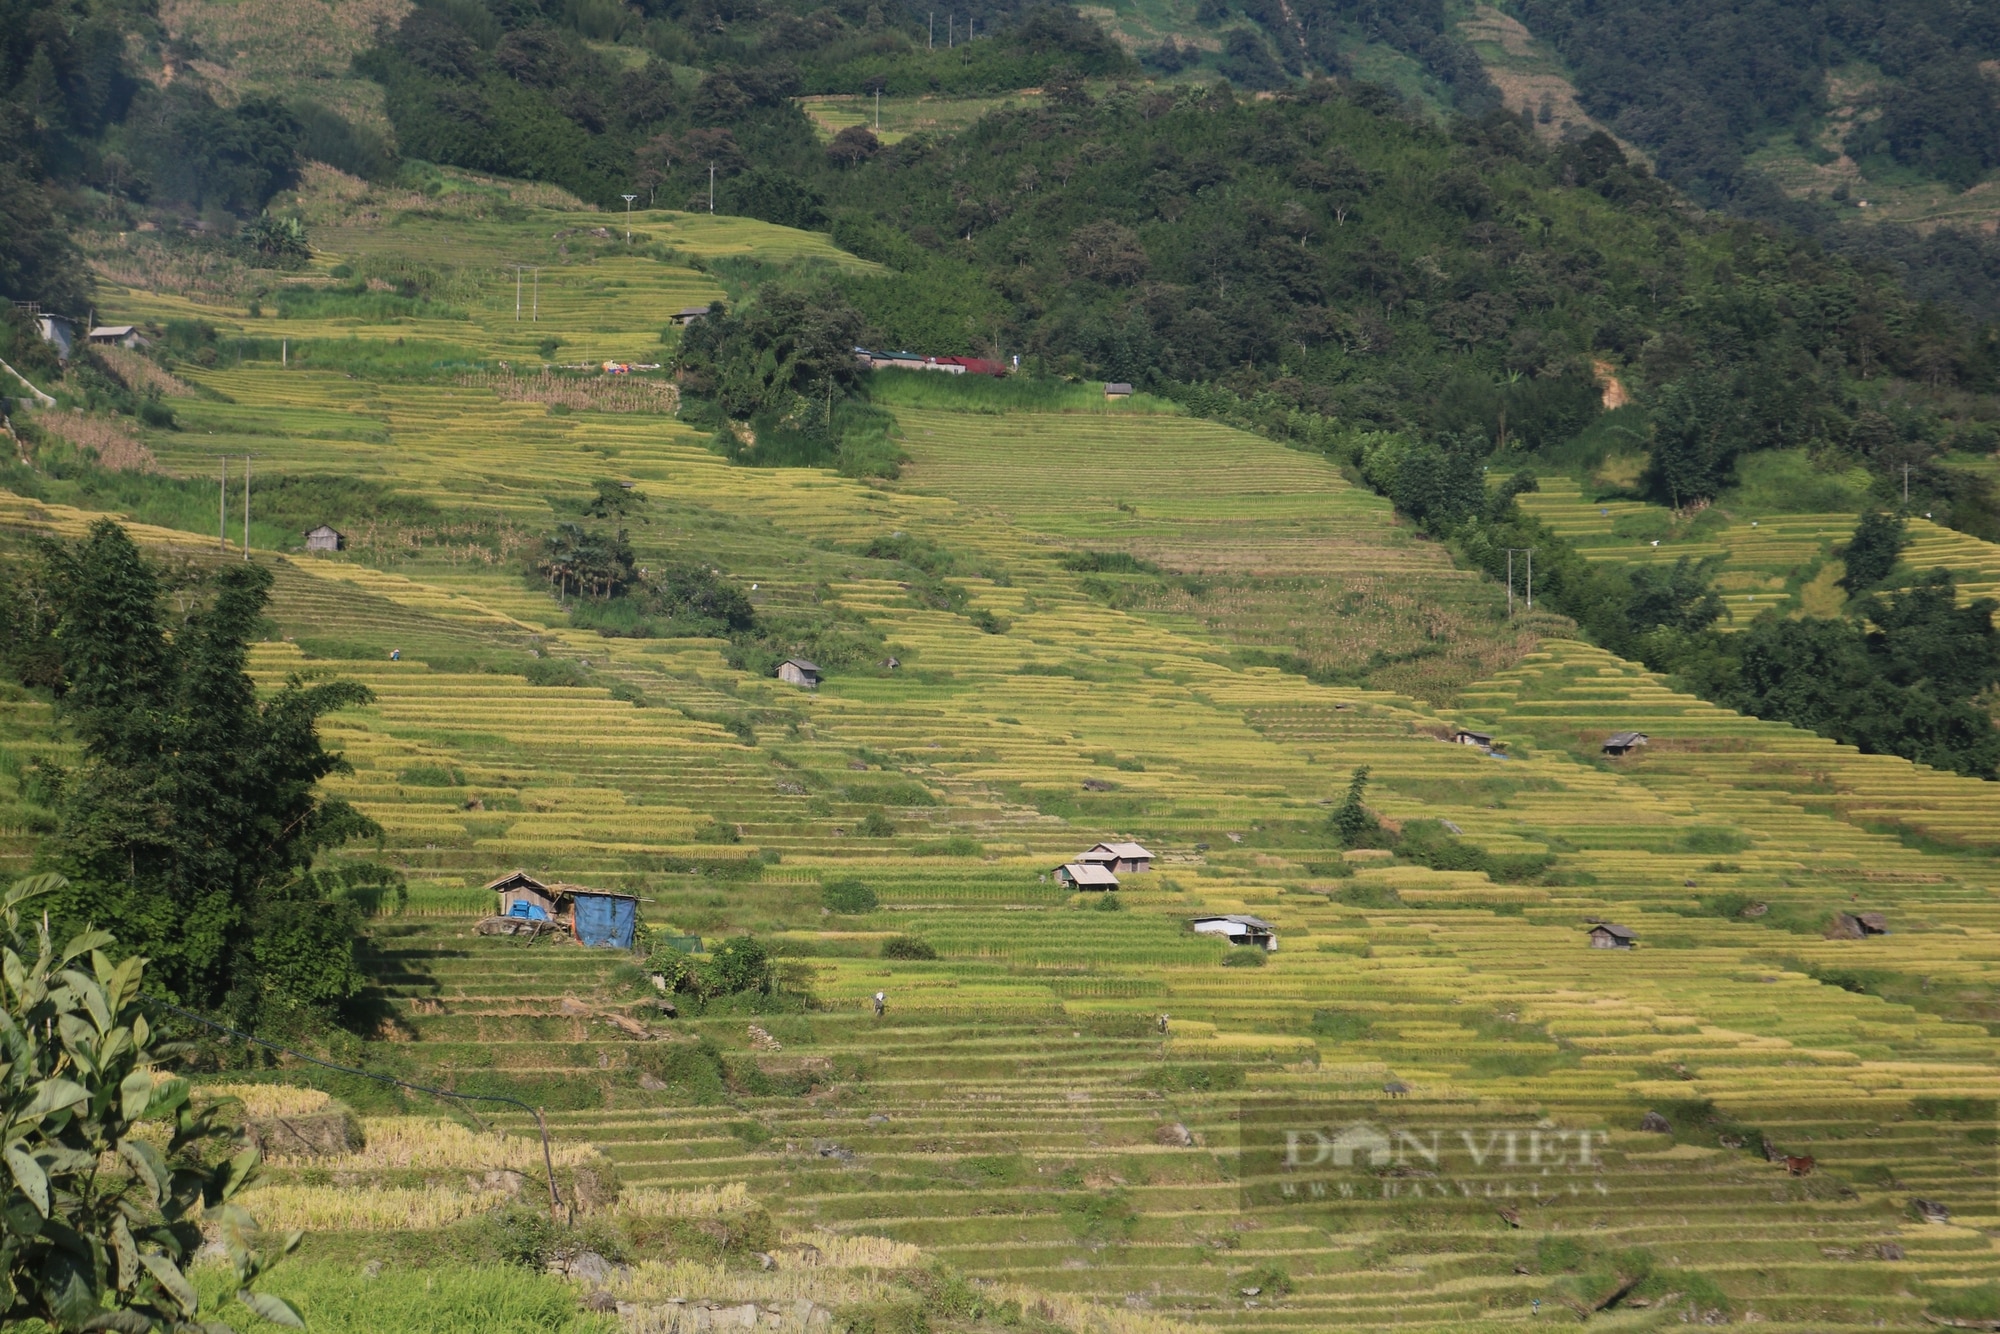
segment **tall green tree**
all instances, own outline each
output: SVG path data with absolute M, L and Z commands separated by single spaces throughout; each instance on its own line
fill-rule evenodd
M 77 544 L 49 544 L 40 580 L 53 612 L 60 713 L 83 746 L 83 761 L 60 776 L 57 829 L 41 855 L 71 881 L 55 900 L 59 917 L 70 924 L 117 923 L 128 946 L 149 956 L 159 989 L 188 1004 L 229 1006 L 244 1019 L 327 1013 L 361 988 L 352 950 L 360 915 L 351 901 L 322 898 L 323 879 L 308 875 L 319 853 L 380 829 L 344 801 L 319 796 L 319 780 L 349 767 L 322 746 L 316 724 L 327 713 L 371 698 L 359 683 L 290 681 L 263 701 L 246 671 L 249 639 L 258 627 L 273 579 L 267 567 L 249 563 L 227 565 L 210 578 L 199 605 L 170 627 L 165 619 L 162 579 L 119 525 L 104 519 Z
M 1871 509 L 1861 516 L 1853 535 L 1843 552 L 1845 572 L 1839 584 L 1851 594 L 1858 594 L 1876 586 L 1889 576 L 1907 543 L 1906 525 L 1903 517 Z
M 1735 439 L 1736 411 L 1726 386 L 1712 375 L 1696 374 L 1662 387 L 1653 414 L 1653 438 L 1647 484 L 1655 497 L 1677 508 L 1712 499 L 1725 487 L 1740 443 Z

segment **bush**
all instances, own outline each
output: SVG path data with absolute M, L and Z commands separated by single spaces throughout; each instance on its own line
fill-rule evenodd
M 1364 881 L 1342 887 L 1336 896 L 1337 901 L 1345 905 L 1364 908 L 1385 909 L 1404 906 L 1394 886 L 1371 881 Z
M 301 1234 L 281 1238 L 276 1256 L 251 1249 L 260 1239 L 254 1218 L 234 1200 L 259 1174 L 259 1154 L 248 1148 L 211 1168 L 210 1161 L 233 1133 L 217 1120 L 218 1105 L 195 1111 L 186 1080 L 164 1077 L 155 1064 L 157 1031 L 149 1028 L 139 999 L 146 960 L 135 955 L 114 966 L 105 952 L 117 943 L 106 931 L 80 933 L 59 951 L 43 914 L 32 938 L 23 935 L 23 908 L 66 887 L 61 876 L 19 880 L 0 896 L 0 914 L 8 944 L 3 998 L 8 1062 L 0 1070 L 0 1115 L 11 1182 L 0 1201 L 8 1235 L 0 1254 L 5 1270 L 0 1325 L 15 1329 L 37 1319 L 57 1329 L 177 1330 L 194 1326 L 201 1302 L 182 1269 L 202 1244 L 204 1222 L 216 1228 L 235 1270 L 235 1298 L 265 1319 L 297 1328 L 303 1325 L 290 1304 L 249 1287 L 280 1256 L 296 1248 Z M 106 1159 L 133 1169 L 99 1172 Z
M 1290 1295 L 1294 1288 L 1294 1282 L 1287 1270 L 1277 1264 L 1265 1264 L 1231 1280 L 1232 1285 L 1239 1290 L 1257 1289 L 1260 1296 L 1270 1297 Z
M 1373 1023 L 1362 1015 L 1340 1010 L 1314 1010 L 1310 1030 L 1315 1035 L 1346 1041 L 1357 1040 L 1367 1035 Z
M 1949 1320 L 1992 1321 L 2000 1318 L 2000 1285 L 1990 1281 L 1973 1286 L 1948 1288 L 1930 1287 L 1927 1292 L 1927 1309 L 1930 1314 Z
M 1222 966 L 1240 968 L 1259 968 L 1265 966 L 1267 961 L 1267 951 L 1254 947 L 1234 947 L 1222 960 Z
M 1330 818 L 1332 829 L 1343 847 L 1350 849 L 1382 847 L 1394 845 L 1375 816 L 1365 805 L 1364 801 L 1369 779 L 1369 769 L 1364 766 L 1354 769 L 1343 801 Z
M 573 660 L 553 658 L 542 658 L 530 661 L 522 674 L 531 685 L 553 687 L 580 687 L 588 684 L 588 672 Z
M 1245 1072 L 1241 1067 L 1222 1064 L 1192 1064 L 1184 1065 L 1166 1064 L 1149 1073 L 1139 1081 L 1145 1086 L 1163 1092 L 1219 1092 L 1241 1088 L 1245 1082 Z
M 919 938 L 904 936 L 898 936 L 885 941 L 881 949 L 881 957 L 888 959 L 911 960 L 933 960 L 939 957 L 934 947 Z
M 822 905 L 834 913 L 850 915 L 863 914 L 874 910 L 879 904 L 878 897 L 872 889 L 858 880 L 845 879 L 825 882 L 821 888 Z
M 896 828 L 883 811 L 878 809 L 868 813 L 856 826 L 856 833 L 863 837 L 878 838 L 889 838 L 895 836 Z

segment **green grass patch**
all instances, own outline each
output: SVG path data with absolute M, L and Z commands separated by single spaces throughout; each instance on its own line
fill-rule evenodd
M 612 1334 L 620 1328 L 615 1316 L 581 1312 L 575 1289 L 561 1279 L 520 1267 L 451 1265 L 415 1269 L 385 1268 L 370 1276 L 364 1269 L 328 1262 L 296 1261 L 279 1265 L 259 1287 L 294 1303 L 314 1334 L 453 1334 L 474 1329 L 484 1334 Z M 205 1265 L 194 1270 L 194 1281 L 203 1298 L 204 1315 L 211 1310 L 244 1334 L 282 1328 L 256 1317 L 225 1296 L 233 1290 L 233 1273 L 224 1265 Z
M 995 414 L 1014 412 L 1074 412 L 1183 415 L 1184 409 L 1173 401 L 1147 394 L 1136 394 L 1124 399 L 1105 399 L 1102 382 L 1072 382 L 1063 380 L 945 374 L 926 371 L 879 370 L 867 381 L 872 402 L 893 407 L 924 408 Z

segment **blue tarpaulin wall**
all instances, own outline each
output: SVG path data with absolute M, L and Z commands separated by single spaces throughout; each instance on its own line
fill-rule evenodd
M 512 904 L 508 916 L 515 918 L 523 918 L 533 920 L 548 920 L 548 913 L 539 906 L 528 901 L 516 899 Z
M 636 902 L 631 899 L 600 895 L 578 894 L 574 898 L 575 930 L 577 940 L 583 945 L 631 950 L 634 945 L 636 918 Z

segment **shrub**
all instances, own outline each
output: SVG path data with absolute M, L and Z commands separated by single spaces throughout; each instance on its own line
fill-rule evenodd
M 1123 552 L 1085 550 L 1064 554 L 1059 560 L 1060 567 L 1068 571 L 1083 573 L 1103 573 L 1162 574 L 1162 568 L 1154 562 Z
M 1245 1082 L 1245 1072 L 1241 1067 L 1223 1064 L 1166 1064 L 1149 1073 L 1140 1080 L 1143 1085 L 1162 1092 L 1218 1092 L 1241 1088 Z
M 2000 1285 L 1990 1281 L 1973 1286 L 1954 1288 L 1931 1287 L 1927 1294 L 1927 1309 L 1930 1314 L 1949 1320 L 1976 1321 L 1992 1321 L 2000 1318 Z
M 1314 1010 L 1311 1023 L 1311 1032 L 1315 1035 L 1346 1041 L 1358 1040 L 1366 1035 L 1372 1026 L 1371 1021 L 1361 1015 L 1350 1012 L 1337 1010 Z
M 881 957 L 888 959 L 913 960 L 933 960 L 939 957 L 934 947 L 919 938 L 907 936 L 898 936 L 885 941 L 881 949 Z
M 1402 900 L 1393 886 L 1370 881 L 1362 881 L 1341 888 L 1336 897 L 1339 902 L 1350 906 L 1380 909 L 1402 907 Z
M 889 838 L 895 836 L 896 828 L 883 811 L 878 809 L 870 812 L 856 825 L 856 833 L 863 837 L 878 838 Z
M 698 843 L 724 845 L 740 843 L 741 838 L 734 824 L 712 817 L 709 824 L 693 834 L 693 841 Z
M 1233 948 L 1222 960 L 1222 967 L 1257 968 L 1265 966 L 1267 961 L 1267 952 L 1261 948 L 1249 947 Z
M 407 767 L 400 771 L 397 779 L 402 783 L 410 786 L 433 787 L 455 787 L 463 785 L 464 780 L 460 772 L 450 766 L 434 764 L 418 764 Z
M 1688 830 L 1681 837 L 1681 848 L 1687 852 L 1704 854 L 1733 853 L 1745 851 L 1752 846 L 1752 840 L 1738 830 L 1706 827 Z
M 1294 1290 L 1294 1282 L 1286 1269 L 1276 1264 L 1265 1264 L 1231 1280 L 1233 1286 L 1240 1290 L 1257 1289 L 1259 1295 L 1267 1297 L 1288 1295 Z
M 209 1154 L 231 1138 L 214 1105 L 195 1110 L 187 1081 L 164 1076 L 155 1066 L 155 1037 L 139 1002 L 145 959 L 133 955 L 115 966 L 104 952 L 116 942 L 106 931 L 80 933 L 58 952 L 45 914 L 31 939 L 22 933 L 22 907 L 66 887 L 59 875 L 19 880 L 0 896 L 0 919 L 10 946 L 3 985 L 6 1063 L 0 1069 L 0 1115 L 11 1182 L 0 1202 L 7 1235 L 0 1252 L 5 1271 L 0 1324 L 12 1328 L 38 1319 L 57 1329 L 161 1330 L 194 1327 L 200 1299 L 182 1269 L 202 1242 L 202 1222 L 214 1225 L 235 1269 L 235 1298 L 267 1320 L 297 1328 L 303 1324 L 290 1305 L 249 1286 L 278 1258 L 252 1248 L 260 1238 L 255 1220 L 234 1198 L 259 1175 L 259 1154 L 249 1148 L 211 1168 Z M 279 1255 L 295 1249 L 300 1233 L 281 1239 Z M 99 1171 L 106 1160 L 131 1170 Z
M 530 684 L 538 686 L 561 687 L 579 687 L 588 684 L 588 675 L 585 669 L 572 660 L 552 658 L 533 659 L 528 663 L 523 674 Z
M 1393 845 L 1374 814 L 1364 805 L 1370 770 L 1363 765 L 1352 772 L 1345 796 L 1330 818 L 1332 829 L 1344 847 L 1351 849 Z
M 1116 893 L 1100 893 L 1090 905 L 1092 910 L 1102 912 L 1116 912 L 1123 911 L 1124 904 Z
M 879 903 L 878 897 L 872 889 L 858 880 L 845 879 L 826 882 L 821 888 L 821 897 L 823 905 L 832 912 L 851 915 L 866 913 L 875 909 Z

